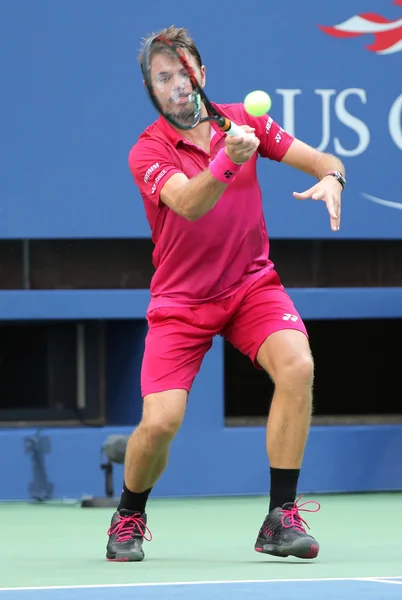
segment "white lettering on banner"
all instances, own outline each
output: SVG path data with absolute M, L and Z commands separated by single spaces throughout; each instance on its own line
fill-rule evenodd
M 395 101 L 390 110 L 388 122 L 389 130 L 391 137 L 398 148 L 402 151 L 402 95 L 400 95 Z
M 331 97 L 336 94 L 336 90 L 328 89 L 318 89 L 313 92 L 322 97 L 322 138 L 317 150 L 324 151 L 327 147 L 330 141 L 330 137 L 331 133 L 330 128 L 330 119 Z
M 295 97 L 303 93 L 301 89 L 279 89 L 275 91 L 283 96 L 283 120 L 284 128 L 290 135 L 295 136 Z M 317 146 L 317 150 L 324 151 L 327 147 L 330 141 L 330 100 L 332 96 L 336 94 L 336 90 L 326 89 L 318 89 L 313 92 L 322 98 L 322 138 L 320 144 Z
M 295 96 L 302 94 L 302 90 L 298 89 L 277 89 L 275 92 L 283 96 L 283 126 L 284 130 L 290 133 L 295 131 L 295 115 L 294 100 Z M 269 131 L 267 122 L 267 133 Z M 270 119 L 271 123 L 269 129 L 272 124 L 272 119 Z
M 144 183 L 147 183 L 152 172 L 159 168 L 159 163 L 154 163 L 146 172 L 144 178 Z
M 319 145 L 315 147 L 320 151 L 326 151 L 332 140 L 334 147 L 334 152 L 340 156 L 355 157 L 364 153 L 370 145 L 371 137 L 370 129 L 364 121 L 345 107 L 349 97 L 357 97 L 363 106 L 368 103 L 366 90 L 361 88 L 346 88 L 339 92 L 334 89 L 315 89 L 313 93 L 321 98 L 321 139 Z M 291 135 L 296 136 L 297 113 L 296 108 L 296 97 L 304 93 L 301 89 L 276 89 L 276 93 L 283 97 L 283 128 Z M 392 103 L 388 117 L 388 129 L 392 140 L 398 149 L 402 150 L 402 94 Z M 342 125 L 356 133 L 358 140 L 356 146 L 349 149 L 344 146 L 340 137 L 331 137 L 331 103 L 334 96 L 334 112 L 337 119 Z
M 365 89 L 344 89 L 335 99 L 335 112 L 340 122 L 356 132 L 359 139 L 358 145 L 352 150 L 346 150 L 341 144 L 338 138 L 334 138 L 334 145 L 335 153 L 341 156 L 350 157 L 357 156 L 365 152 L 369 145 L 370 141 L 370 130 L 364 122 L 352 115 L 346 110 L 345 101 L 350 95 L 357 95 L 361 100 L 363 104 L 367 104 L 367 99 Z

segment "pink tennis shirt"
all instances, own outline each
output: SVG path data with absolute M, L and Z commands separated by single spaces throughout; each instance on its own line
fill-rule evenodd
M 177 214 L 160 201 L 160 192 L 164 185 L 173 174 L 183 172 L 189 179 L 208 168 L 208 164 L 225 144 L 225 135 L 214 123 L 209 154 L 183 137 L 161 117 L 143 132 L 129 153 L 129 166 L 135 182 L 140 191 L 155 245 L 152 258 L 155 271 L 150 287 L 151 299 L 149 310 L 162 306 L 186 306 L 227 298 L 247 282 L 252 282 L 274 266 L 269 258 L 269 243 L 263 210 L 261 190 L 257 178 L 257 161 L 258 155 L 280 162 L 294 139 L 286 132 L 268 115 L 256 118 L 247 114 L 242 104 L 216 105 L 217 110 L 239 125 L 249 124 L 261 142 L 258 150 L 228 186 L 213 209 L 195 222 L 190 222 Z

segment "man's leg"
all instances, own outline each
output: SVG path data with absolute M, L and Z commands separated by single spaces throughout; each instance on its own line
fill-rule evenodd
M 119 506 L 113 517 L 108 533 L 107 558 L 114 561 L 140 561 L 145 557 L 142 547 L 144 539 L 150 539 L 150 533 L 147 527 L 146 503 L 153 487 L 166 467 L 170 445 L 181 425 L 185 412 L 188 394 L 205 354 L 211 346 L 213 337 L 219 328 L 219 318 L 217 323 L 211 318 L 208 308 L 200 308 L 196 310 L 189 308 L 167 308 L 157 309 L 148 315 L 149 329 L 146 339 L 141 376 L 141 386 L 143 398 L 143 412 L 141 422 L 133 433 L 127 446 L 125 461 L 124 484 Z
M 187 401 L 188 391 L 181 389 L 146 395 L 143 401 L 143 415 L 140 423 L 130 438 L 126 451 L 124 477 L 124 488 L 118 509 L 130 510 L 144 514 L 149 493 L 162 474 L 167 464 L 170 444 L 180 427 L 184 417 Z
M 256 550 L 282 556 L 294 555 L 304 558 L 314 558 L 318 553 L 318 543 L 305 532 L 296 504 L 297 486 L 311 420 L 313 379 L 314 367 L 305 327 L 291 300 L 281 285 L 276 273 L 270 273 L 259 280 L 246 292 L 239 307 L 235 312 L 225 335 L 232 344 L 251 358 L 256 366 L 265 370 L 274 381 L 274 391 L 267 426 L 267 453 L 269 458 L 271 478 L 269 516 L 265 521 L 257 539 Z
M 271 482 L 270 511 L 288 502 L 294 502 L 296 498 L 296 490 L 311 421 L 312 406 L 313 362 L 307 337 L 299 330 L 278 330 L 270 335 L 263 343 L 259 350 L 256 358 L 258 362 L 272 378 L 275 386 L 268 418 L 266 444 L 271 470 Z
M 291 555 L 307 559 L 315 558 L 319 551 L 319 544 L 305 529 L 300 511 L 309 509 L 302 508 L 305 504 L 296 503 L 298 481 L 311 420 L 312 407 L 313 361 L 306 335 L 298 330 L 277 330 L 264 341 L 257 354 L 256 360 L 272 377 L 275 387 L 267 424 L 267 451 L 269 459 L 271 480 L 269 512 L 258 534 L 255 547 L 256 551 L 285 557 Z M 293 315 L 299 317 L 293 308 Z
M 270 511 L 286 503 L 295 501 L 298 481 L 311 421 L 313 376 L 313 362 L 307 338 L 302 332 L 288 329 L 274 332 L 264 341 L 257 354 L 257 361 L 273 379 L 274 389 L 267 425 L 267 450 L 270 466 L 271 478 Z
M 144 397 L 142 420 L 130 438 L 126 449 L 123 490 L 117 510 L 114 514 L 108 532 L 109 537 L 106 556 L 109 561 L 140 561 L 144 559 L 143 541 L 152 539 L 147 524 L 146 504 L 152 488 L 159 478 L 166 466 L 167 462 L 169 447 L 181 424 L 185 413 L 188 391 L 181 389 L 172 389 L 164 392 L 149 394 Z

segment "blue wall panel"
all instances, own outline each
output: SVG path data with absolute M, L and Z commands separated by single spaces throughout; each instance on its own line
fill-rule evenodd
M 250 18 L 241 18 L 241 44 L 233 41 L 233 31 L 238 31 L 239 15 L 244 15 L 244 3 L 221 0 L 218 7 L 226 22 L 211 18 L 209 10 L 200 11 L 198 4 L 189 5 L 184 12 L 181 4 L 157 0 L 145 2 L 97 0 L 95 11 L 91 1 L 18 0 L 0 3 L 0 51 L 3 57 L 0 107 L 3 117 L 0 147 L 2 174 L 0 185 L 0 238 L 114 237 L 149 237 L 149 231 L 139 195 L 133 184 L 127 163 L 128 152 L 139 134 L 156 116 L 144 90 L 136 56 L 142 37 L 154 30 L 172 24 L 188 26 L 198 45 L 207 68 L 207 90 L 211 98 L 219 102 L 239 102 L 253 89 L 266 89 L 273 97 L 272 116 L 290 131 L 319 149 L 337 153 L 346 164 L 349 183 L 345 197 L 342 227 L 336 237 L 401 237 L 402 227 L 401 195 L 402 101 L 400 39 L 383 54 L 367 50 L 373 35 L 337 39 L 322 32 L 320 25 L 333 26 L 362 13 L 376 13 L 389 20 L 395 37 L 402 18 L 401 1 L 344 0 L 331 4 L 318 0 L 269 3 L 259 0 L 249 0 L 246 11 Z M 294 201 L 292 191 L 310 187 L 311 178 L 281 165 L 262 160 L 259 168 L 269 231 L 272 237 L 333 237 L 325 210 L 322 204 Z M 396 203 L 379 205 L 373 198 Z
M 265 429 L 261 427 L 224 427 L 223 341 L 216 338 L 211 350 L 206 357 L 192 391 L 184 423 L 172 445 L 169 467 L 156 486 L 154 495 L 164 497 L 209 495 L 266 494 L 269 490 L 269 471 L 265 448 Z M 308 441 L 300 484 L 300 491 L 315 493 L 391 490 L 402 490 L 402 425 L 377 425 L 373 426 L 313 426 Z M 141 409 L 139 395 L 115 380 L 109 402 L 121 404 L 112 407 L 116 420 L 123 419 L 130 426 L 94 428 L 44 428 L 40 434 L 50 437 L 51 451 L 45 458 L 49 478 L 55 485 L 54 498 L 80 498 L 87 495 L 104 495 L 104 478 L 99 466 L 100 450 L 107 436 L 114 433 L 129 434 Z M 34 429 L 4 430 L 0 431 L 0 455 L 8 458 L 3 464 L 0 492 L 0 500 L 30 499 L 29 484 L 32 480 L 31 458 L 24 452 L 24 437 L 35 434 Z M 115 491 L 119 492 L 123 475 L 122 466 L 117 466 L 114 475 Z M 132 380 L 134 387 L 139 384 Z
M 149 290 L 33 290 L 31 291 L 0 291 L 0 321 L 50 319 L 144 319 L 149 300 Z M 288 291 L 304 319 L 348 319 L 371 318 L 402 318 L 402 288 L 289 288 Z
M 168 468 L 153 491 L 154 497 L 254 494 L 267 494 L 269 490 L 269 470 L 265 450 L 265 430 L 261 428 L 228 429 L 220 431 L 192 427 L 189 418 L 173 443 Z M 325 493 L 402 490 L 402 465 L 399 458 L 402 454 L 402 426 L 366 426 L 313 427 L 308 443 L 299 489 L 307 493 Z M 104 495 L 104 478 L 99 466 L 100 449 L 106 436 L 111 433 L 128 433 L 130 428 L 108 428 L 104 429 L 78 429 L 44 430 L 42 434 L 50 437 L 52 450 L 46 459 L 49 480 L 55 484 L 55 498 L 81 498 L 86 495 Z M 23 438 L 35 431 L 12 432 L 0 430 L 0 453 L 8 457 L 7 466 L 3 471 L 0 489 L 0 500 L 30 500 L 28 485 L 32 480 L 31 458 L 23 453 Z M 115 470 L 114 482 L 116 493 L 121 489 L 123 470 L 119 465 Z M 204 410 L 210 410 L 204 398 Z

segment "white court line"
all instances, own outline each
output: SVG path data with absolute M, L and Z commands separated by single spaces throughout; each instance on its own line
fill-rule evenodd
M 402 585 L 402 581 L 398 581 L 386 578 L 382 579 L 380 578 L 378 579 L 372 579 L 370 580 L 371 582 L 388 584 L 401 585 Z
M 179 586 L 223 585 L 265 583 L 327 582 L 358 581 L 372 581 L 376 582 L 395 579 L 401 579 L 401 576 L 389 576 L 382 578 L 378 577 L 327 578 L 273 579 L 234 580 L 199 581 L 171 582 L 153 582 L 131 583 L 105 584 L 83 585 L 40 586 L 26 587 L 0 587 L 0 592 L 25 591 L 69 590 L 80 589 L 110 589 L 125 588 L 148 587 Z

